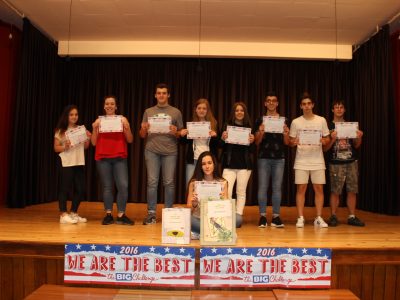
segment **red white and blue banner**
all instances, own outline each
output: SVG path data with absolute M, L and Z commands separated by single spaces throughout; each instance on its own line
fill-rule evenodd
M 214 247 L 200 249 L 200 287 L 263 287 L 306 288 L 330 288 L 331 282 L 331 249 L 301 248 L 228 248 Z
M 184 247 L 165 247 L 143 246 L 119 245 L 87 244 L 65 244 L 64 279 L 64 283 L 79 283 L 100 284 L 121 285 L 144 286 L 163 286 L 186 287 L 194 287 L 195 271 L 195 249 Z

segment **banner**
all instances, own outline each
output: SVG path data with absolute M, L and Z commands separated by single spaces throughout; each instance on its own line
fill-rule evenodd
M 162 286 L 185 287 L 194 287 L 195 269 L 195 249 L 183 247 L 165 247 L 121 245 L 85 244 L 65 244 L 64 279 L 64 283 L 80 283 L 143 286 Z
M 299 248 L 223 248 L 213 247 L 213 248 L 200 248 L 200 287 L 273 287 L 296 288 L 330 288 L 331 280 L 331 249 Z

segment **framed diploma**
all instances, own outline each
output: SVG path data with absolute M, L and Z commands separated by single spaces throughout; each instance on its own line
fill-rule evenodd
M 227 129 L 228 137 L 225 141 L 226 143 L 244 145 L 248 145 L 250 144 L 249 139 L 249 137 L 251 133 L 251 128 L 240 127 L 234 126 L 227 126 Z
M 84 125 L 82 125 L 72 129 L 68 129 L 65 133 L 65 134 L 67 138 L 70 142 L 71 143 L 71 147 L 74 147 L 81 144 L 85 143 L 88 139 L 86 132 L 86 129 Z
M 284 129 L 285 119 L 286 121 L 285 117 L 264 116 L 263 116 L 263 120 L 264 130 L 265 132 L 274 133 L 283 133 Z
M 210 122 L 206 121 L 208 122 L 186 122 L 188 131 L 187 138 L 190 139 L 207 139 L 210 137 L 210 133 L 211 127 Z
M 165 134 L 170 132 L 170 126 L 172 121 L 170 116 L 163 116 L 159 117 L 148 117 L 148 122 L 150 126 L 149 129 L 149 133 L 161 133 Z
M 197 195 L 198 199 L 205 199 L 203 198 L 212 199 L 220 199 L 221 197 L 221 193 L 223 190 L 224 186 L 224 182 L 215 181 L 211 182 L 203 181 L 195 181 L 195 183 L 194 190 Z
M 114 115 L 112 116 L 99 116 L 100 122 L 99 132 L 103 133 L 112 132 L 123 132 L 122 116 L 120 115 Z
M 206 198 L 201 200 L 200 205 L 201 203 L 200 234 L 200 245 L 235 245 L 236 241 L 236 214 L 235 201 L 234 199 L 212 200 Z
M 352 139 L 357 138 L 358 124 L 358 122 L 335 122 L 335 129 L 337 133 L 337 138 L 342 139 Z
M 298 134 L 299 140 L 299 145 L 307 145 L 320 146 L 321 144 L 321 140 L 322 134 L 321 130 L 304 129 L 299 131 L 299 136 Z
M 177 244 L 190 244 L 190 232 L 191 228 L 190 217 L 191 213 L 190 208 L 164 208 L 162 211 L 162 243 Z

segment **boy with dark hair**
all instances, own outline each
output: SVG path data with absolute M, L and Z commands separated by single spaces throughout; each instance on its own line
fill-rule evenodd
M 339 195 L 341 195 L 344 184 L 346 183 L 347 199 L 347 205 L 349 212 L 349 216 L 347 221 L 348 225 L 357 226 L 365 226 L 364 222 L 355 216 L 356 201 L 358 190 L 358 167 L 357 154 L 355 150 L 361 147 L 363 132 L 359 130 L 357 132 L 357 138 L 353 139 L 338 139 L 335 127 L 335 122 L 345 122 L 344 118 L 345 110 L 346 112 L 344 101 L 340 100 L 335 100 L 332 104 L 333 120 L 329 125 L 331 141 L 324 146 L 324 151 L 329 151 L 328 158 L 329 163 L 330 185 L 330 202 L 332 215 L 328 221 L 329 226 L 337 226 L 339 222 L 336 215 L 336 212 L 339 205 Z
M 325 170 L 326 168 L 322 148 L 329 140 L 329 130 L 325 118 L 313 114 L 314 102 L 308 93 L 304 93 L 301 99 L 300 105 L 303 115 L 293 120 L 290 127 L 290 146 L 296 147 L 296 156 L 294 165 L 295 173 L 296 195 L 296 204 L 298 212 L 298 218 L 296 223 L 296 227 L 303 228 L 305 222 L 303 214 L 305 201 L 305 195 L 310 177 L 313 185 L 315 196 L 316 217 L 314 223 L 314 227 L 326 228 L 328 226 L 321 216 L 324 201 L 323 186 L 325 183 Z M 309 144 L 304 142 L 299 137 L 314 133 Z

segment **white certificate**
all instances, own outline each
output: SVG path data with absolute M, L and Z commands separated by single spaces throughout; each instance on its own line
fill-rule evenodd
M 216 181 L 214 182 L 199 181 L 195 181 L 195 192 L 197 195 L 198 199 L 220 199 L 221 197 L 221 193 L 223 190 L 224 184 L 225 183 Z
M 320 130 L 304 129 L 299 131 L 299 145 L 312 145 L 317 146 L 321 145 L 321 143 L 322 131 Z
M 70 142 L 71 143 L 71 147 L 74 147 L 80 144 L 85 143 L 88 139 L 85 126 L 83 125 L 75 128 L 69 129 L 65 132 L 65 134 L 67 138 Z
M 335 129 L 337 133 L 337 138 L 342 139 L 349 138 L 347 139 L 352 139 L 357 138 L 358 124 L 358 122 L 335 122 Z
M 171 118 L 170 116 L 163 116 L 159 117 L 148 117 L 149 129 L 149 133 L 168 133 L 170 132 Z
M 263 116 L 264 131 L 266 132 L 273 133 L 283 133 L 283 129 L 285 122 L 285 117 L 264 116 Z
M 99 132 L 103 133 L 110 132 L 123 132 L 122 117 L 121 115 L 114 115 L 112 116 L 99 116 L 100 122 Z
M 248 145 L 250 144 L 249 139 L 251 132 L 251 128 L 240 127 L 234 126 L 227 126 L 227 129 L 228 137 L 225 141 L 226 143 L 244 145 Z
M 188 132 L 187 137 L 189 139 L 207 139 L 210 137 L 210 133 L 211 127 L 210 122 L 206 121 L 202 122 L 187 122 L 187 128 Z

